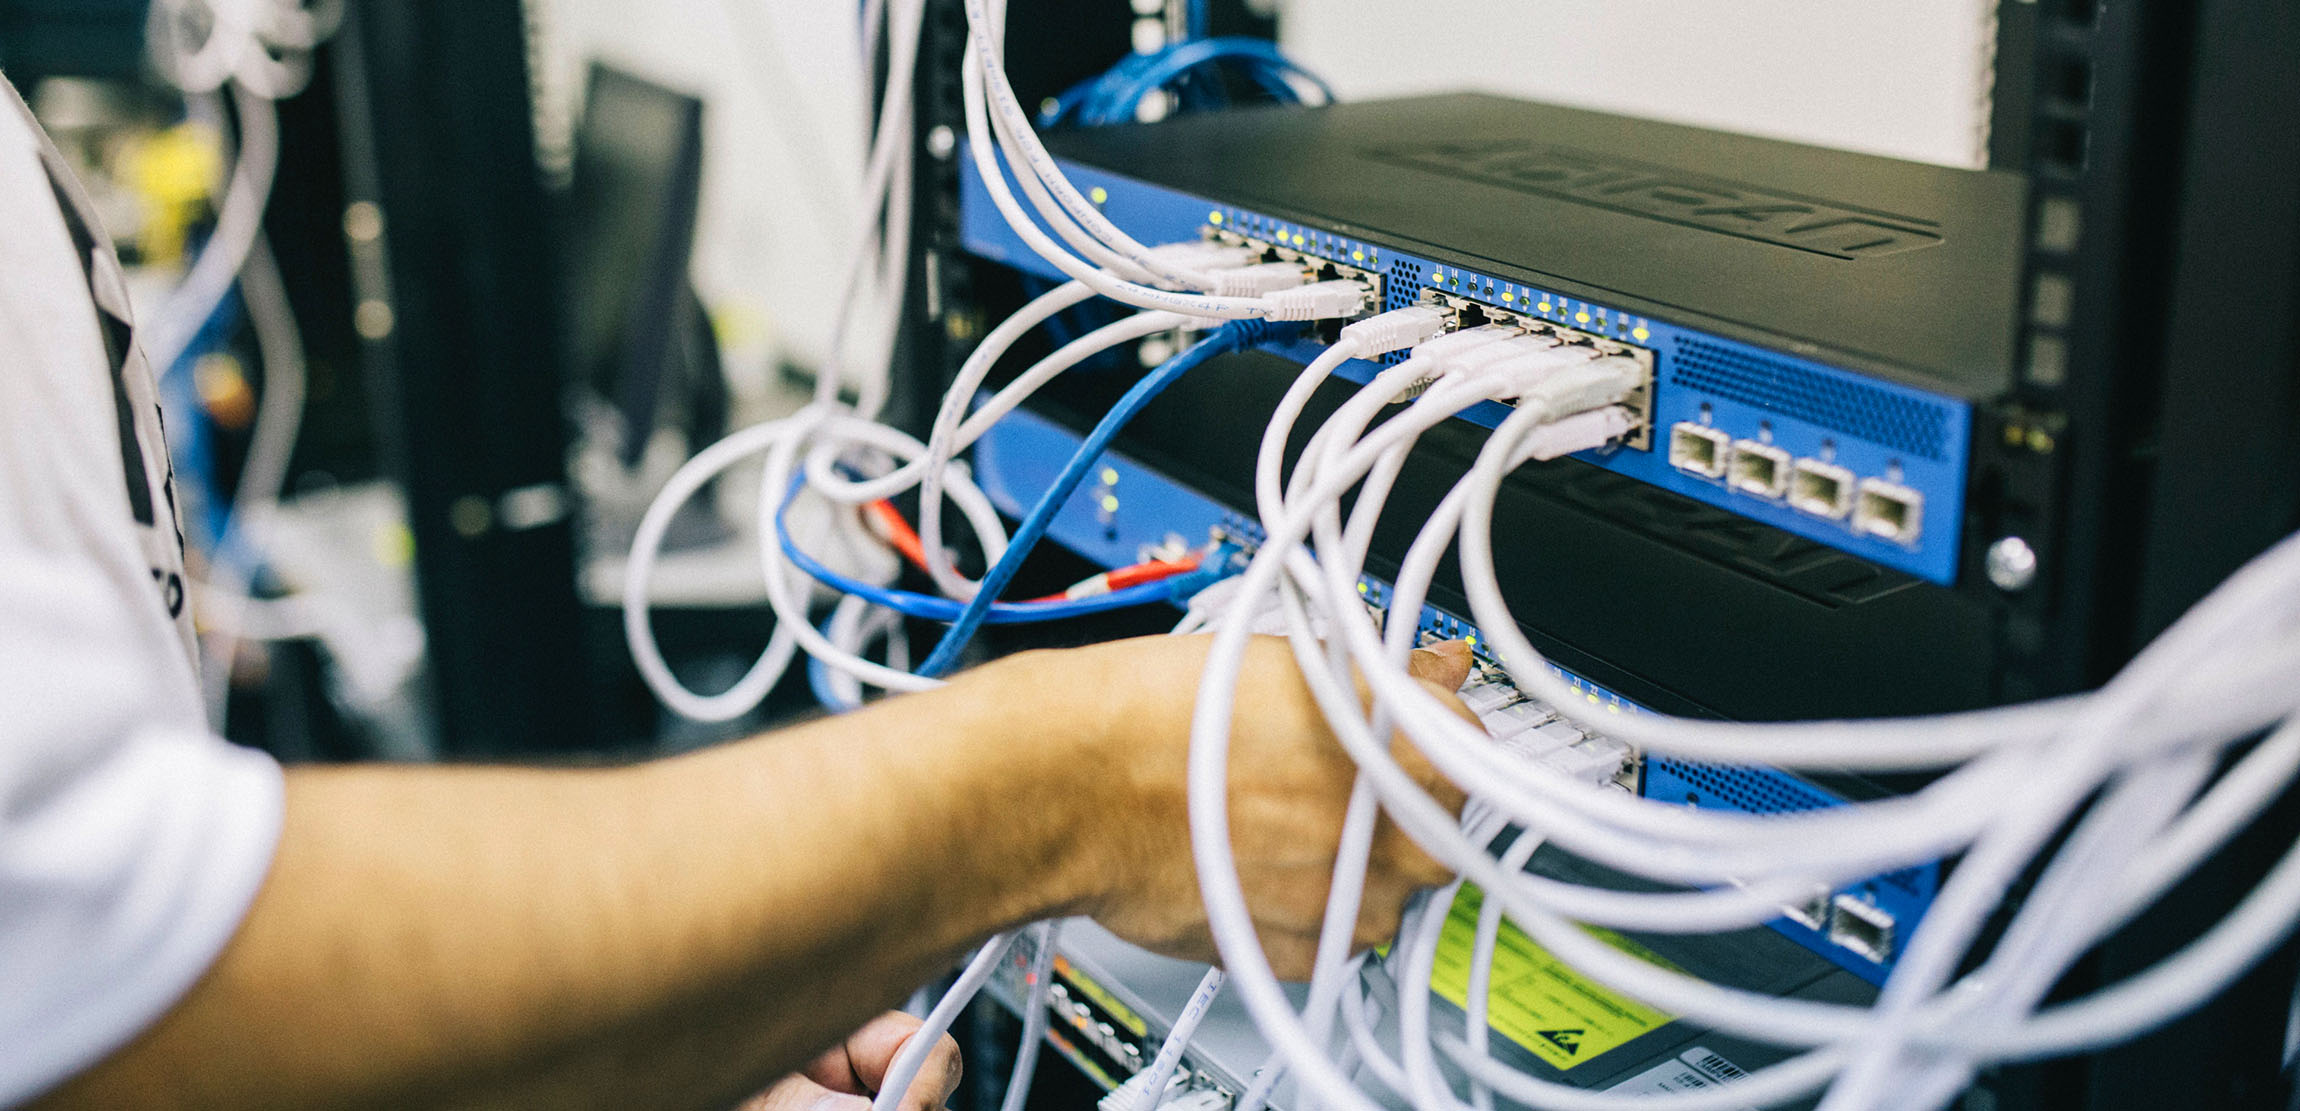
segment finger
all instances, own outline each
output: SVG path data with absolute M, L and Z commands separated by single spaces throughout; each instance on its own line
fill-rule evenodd
M 1409 674 L 1448 691 L 1457 691 L 1467 681 L 1475 662 L 1472 650 L 1466 642 L 1457 640 L 1443 642 L 1416 649 L 1411 653 L 1408 665 Z
M 1385 894 L 1377 897 L 1371 893 L 1362 905 L 1359 917 L 1354 929 L 1354 948 L 1361 951 L 1393 940 L 1400 929 L 1404 907 L 1411 897 L 1403 894 Z
M 844 1047 L 856 1077 L 872 1092 L 879 1092 L 895 1059 L 923 1024 L 917 1017 L 894 1012 L 873 1021 L 847 1039 Z M 955 1092 L 962 1078 L 963 1068 L 958 1045 L 953 1038 L 943 1034 L 929 1054 L 900 1104 L 903 1111 L 939 1111 Z
M 1420 750 L 1404 735 L 1400 734 L 1392 741 L 1391 754 L 1407 774 L 1413 778 L 1438 803 L 1457 816 L 1467 801 L 1467 794 L 1436 768 Z
M 802 1075 L 793 1075 L 784 1078 L 759 1095 L 742 1105 L 739 1111 L 868 1111 L 871 1102 L 863 1096 L 831 1090 Z
M 1274 972 L 1281 980 L 1298 983 L 1309 981 L 1313 976 L 1318 945 L 1316 933 L 1307 934 L 1281 933 L 1265 935 L 1264 950 Z

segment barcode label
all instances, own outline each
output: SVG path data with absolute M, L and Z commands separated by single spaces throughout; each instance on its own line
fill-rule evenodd
M 1747 1075 L 1744 1070 L 1706 1048 L 1696 1047 L 1608 1089 L 1614 1094 L 1656 1094 L 1711 1089 L 1743 1079 Z

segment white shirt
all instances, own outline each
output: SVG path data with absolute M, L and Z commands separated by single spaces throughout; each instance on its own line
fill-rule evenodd
M 197 981 L 232 935 L 269 868 L 282 811 L 282 773 L 268 757 L 224 743 L 204 727 L 172 486 L 151 370 L 129 338 L 127 300 L 118 262 L 72 176 L 6 81 L 0 78 L 0 1108 L 26 1101 L 104 1058 L 165 1013 Z

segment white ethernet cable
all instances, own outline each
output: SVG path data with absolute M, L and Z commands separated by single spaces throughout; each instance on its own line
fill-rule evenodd
M 944 473 L 958 452 L 987 432 L 995 423 L 1054 378 L 1098 354 L 1125 343 L 1172 330 L 1189 322 L 1191 318 L 1163 312 L 1140 313 L 1084 335 L 1033 366 L 968 419 L 968 406 L 991 366 L 970 361 L 947 393 L 932 428 L 920 483 L 920 513 L 918 525 L 929 572 L 938 587 L 953 598 L 971 599 L 978 585 L 960 576 L 950 564 L 942 540 L 942 485 Z
M 1023 1111 L 1033 1081 L 1049 1023 L 1048 998 L 1050 994 L 1055 946 L 1059 937 L 1059 923 L 1050 921 L 1033 927 L 1034 951 L 1023 1001 L 1023 1030 L 1000 1111 Z
M 1133 1107 L 1122 1111 L 1157 1111 L 1188 1047 L 1226 981 L 1226 975 L 1220 967 L 1209 967 L 1175 1019 L 1159 1051 L 1141 1075 L 1142 1086 L 1138 1100 Z
M 1255 297 L 1226 297 L 1181 293 L 1116 277 L 1071 254 L 1042 230 L 1014 197 L 992 147 L 993 134 L 984 99 L 984 76 L 980 66 L 967 66 L 962 80 L 969 120 L 969 149 L 987 192 L 1016 235 L 1054 267 L 1103 296 L 1144 309 L 1173 311 L 1203 317 L 1302 320 L 1353 316 L 1363 308 L 1365 297 L 1340 297 L 1338 288 L 1325 295 L 1313 293 L 1317 285 Z M 1219 281 L 1209 278 L 1200 284 L 1206 288 L 1218 287 Z M 1147 249 L 1141 252 L 1143 260 L 1155 260 Z
M 1019 935 L 1013 931 L 995 936 L 984 944 L 892 1061 L 872 1102 L 872 1111 L 899 1111 L 907 1092 L 922 1070 L 925 1060 L 939 1041 L 953 1026 L 960 1012 L 995 972 Z
M 156 376 L 170 374 L 236 282 L 259 235 L 279 163 L 278 115 L 271 100 L 236 84 L 230 89 L 239 124 L 233 164 L 216 207 L 217 217 L 213 231 L 184 276 L 152 312 L 138 336 Z M 222 128 L 221 101 L 215 94 L 201 93 L 192 100 Z
M 1059 203 L 1059 210 L 1043 210 L 1050 224 L 1058 226 L 1072 220 L 1134 270 L 1145 271 L 1178 288 L 1212 289 L 1217 286 L 1207 273 L 1157 258 L 1152 252 L 1113 224 L 1067 180 L 1041 142 L 1005 74 L 1002 53 L 1005 3 L 998 2 L 995 17 L 990 0 L 963 0 L 970 31 L 968 49 L 973 61 L 963 67 L 967 85 L 968 126 L 978 140 L 986 141 L 994 132 L 1018 178 L 1034 179 Z M 995 195 L 1003 191 L 1003 174 L 978 156 L 977 164 Z M 1001 204 L 1011 223 L 1017 213 Z M 1021 233 L 1026 218 L 1015 225 Z
M 1843 1055 L 1837 1050 L 1825 1049 L 1780 1069 L 1770 1070 L 1768 1079 L 1753 1087 L 1746 1085 L 1736 1085 L 1721 1098 L 1732 1101 L 1757 1102 L 1760 1095 L 1771 1097 L 1774 1092 L 1783 1098 L 1798 1091 L 1807 1090 L 1826 1080 Z M 1651 1101 L 1634 1101 L 1626 1103 L 1618 1100 L 1608 1105 L 1603 1097 L 1598 1097 L 1595 1103 L 1576 1103 L 1589 1097 L 1588 1093 L 1563 1094 L 1540 1086 L 1518 1083 L 1507 1086 L 1506 1094 L 1534 1101 L 1541 1105 L 1572 1106 L 1598 1106 L 1619 1105 L 1652 1106 Z M 1999 720 L 1993 723 L 1966 723 L 1971 724 L 1995 724 L 2008 726 L 2015 735 L 2025 732 L 2033 737 L 2038 732 L 2049 732 L 2037 729 L 2038 725 L 2049 725 L 2066 718 L 2065 707 L 2056 707 L 2048 713 L 2034 710 L 1995 714 Z M 2185 854 L 2197 852 L 2195 846 L 2206 841 L 2211 834 L 2240 825 L 2243 819 L 2242 807 L 2230 809 L 2211 826 L 2198 828 L 2200 832 L 2190 837 L 2181 851 Z M 2249 805 L 2258 805 L 2268 790 L 2262 784 L 2273 782 L 2273 778 L 2264 773 L 2252 779 L 2253 789 L 2242 798 Z M 1329 712 L 1339 711 L 1338 715 L 1358 713 L 1354 707 L 1341 705 L 1353 700 L 1344 698 L 1337 693 L 1331 698 L 1337 705 L 1329 706 Z M 1224 944 L 1224 952 L 1232 961 L 1234 968 L 1249 965 L 1251 961 L 1241 962 L 1231 949 L 1232 937 L 1217 932 Z M 1213 761 L 1194 751 L 1193 758 L 1194 771 L 1210 765 Z M 1279 1031 L 1273 1032 L 1273 1038 L 1283 1046 L 1288 1046 L 1288 1039 L 1283 1037 L 1284 1023 L 1279 1022 Z M 1249 578 L 1243 593 L 1249 597 L 1242 605 L 1250 604 L 1250 598 L 1258 584 Z M 1210 886 L 1208 891 L 1209 905 L 1219 904 L 1221 893 Z M 1201 871 L 1203 875 L 1211 871 L 1205 859 L 1207 855 L 1201 838 Z M 1330 611 L 1330 616 L 1344 614 L 1349 611 L 1337 602 Z M 1250 1006 L 1254 992 L 1249 981 L 1242 981 L 1242 990 L 1248 994 Z M 2257 898 L 2281 893 L 2264 885 Z M 2272 706 L 2255 706 L 2251 713 L 2274 712 Z M 1211 720 L 1213 713 L 1202 704 L 1203 721 Z M 1282 542 L 1281 532 L 1273 528 L 1272 537 L 1273 543 Z M 1937 1023 L 1930 1033 L 1937 1039 L 1942 1036 L 1940 1027 Z M 1298 1051 L 1305 1048 L 1304 1044 L 1296 1042 L 1289 1047 Z M 1307 669 L 1313 662 L 1306 653 L 1303 661 Z M 1493 621 L 1481 615 L 1481 622 L 1491 625 Z M 2229 962 L 2223 959 L 2218 967 L 2225 969 Z M 1395 676 L 1384 673 L 1382 678 L 1394 680 Z M 1259 1013 L 1263 1008 L 1258 1008 L 1257 1018 L 1269 1017 Z M 2255 679 L 2267 672 L 2255 672 Z M 2245 910 L 2250 910 L 2252 905 L 2249 901 Z M 1339 1093 L 1327 1092 L 1328 1097 Z M 1210 678 L 1214 673 L 1210 665 Z M 1297 1068 L 1303 1062 L 1296 1061 Z M 2217 940 L 2217 931 L 2212 940 Z M 1250 932 L 1250 921 L 1246 927 Z M 1815 1017 L 1809 1014 L 1803 1018 Z M 1194 776 L 1194 786 L 1198 785 Z
M 863 73 L 870 73 L 881 18 L 889 22 L 889 68 L 863 173 L 862 204 L 849 237 L 853 247 L 843 275 L 832 321 L 831 347 L 816 380 L 816 402 L 834 402 L 850 378 L 848 347 L 854 342 L 854 315 L 865 303 L 875 304 L 881 313 L 864 329 L 871 345 L 857 388 L 856 410 L 867 416 L 877 416 L 891 392 L 891 351 L 908 275 L 915 126 L 914 85 L 926 0 L 897 0 L 875 4 L 866 16 Z
M 238 278 L 261 360 L 262 391 L 230 514 L 230 533 L 259 551 L 276 515 L 302 425 L 307 380 L 305 352 L 282 274 L 267 242 L 259 235 Z M 248 613 L 263 604 L 248 596 L 251 574 L 231 551 L 219 551 L 209 565 L 211 576 L 201 592 L 204 652 L 208 662 L 203 674 L 203 693 L 211 726 L 221 736 L 226 723 L 231 673 Z
M 147 32 L 156 68 L 175 86 L 193 95 L 215 92 L 234 82 L 267 99 L 286 99 L 301 91 L 311 76 L 310 52 L 333 33 L 343 14 L 342 0 L 326 0 L 313 6 L 298 0 L 153 0 L 147 19 Z

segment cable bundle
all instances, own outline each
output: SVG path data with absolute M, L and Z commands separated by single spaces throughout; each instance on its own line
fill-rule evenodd
M 1364 414 L 1393 397 L 1404 366 L 1379 379 L 1323 428 L 1283 498 L 1275 496 L 1273 461 L 1299 404 L 1272 429 L 1260 483 L 1267 540 L 1237 590 L 1241 608 L 1276 600 L 1286 615 L 1297 659 L 1342 742 L 1362 766 L 1361 790 L 1429 852 L 1485 891 L 1473 984 L 1489 976 L 1493 933 L 1504 913 L 1539 943 L 1602 983 L 1712 1029 L 1806 1051 L 1743 1080 L 1696 1094 L 1613 1097 L 1522 1075 L 1488 1059 L 1481 1024 L 1470 1040 L 1429 1034 L 1427 989 L 1449 896 L 1431 900 L 1405 934 L 1390 971 L 1399 977 L 1402 1044 L 1381 1046 L 1347 952 L 1323 948 L 1307 1014 L 1295 1013 L 1269 972 L 1229 858 L 1224 768 L 1237 667 L 1246 642 L 1244 622 L 1221 626 L 1202 686 L 1192 753 L 1192 821 L 1199 873 L 1224 963 L 1307 1099 L 1367 1111 L 1377 1105 L 1352 1079 L 1327 1043 L 1337 1021 L 1350 1022 L 1349 1055 L 1421 1111 L 1487 1106 L 1491 1093 L 1542 1108 L 1722 1108 L 1777 1103 L 1827 1088 L 1824 1108 L 1939 1108 L 1989 1064 L 2114 1044 L 2187 1011 L 2231 982 L 2289 932 L 2300 910 L 2300 850 L 2206 937 L 2149 972 L 2091 997 L 2037 1011 L 2044 994 L 2086 952 L 2234 836 L 2300 772 L 2300 538 L 2259 559 L 2094 695 L 2033 706 L 1915 720 L 1731 726 L 1635 714 L 1579 723 L 1657 756 L 1792 769 L 1946 770 L 1930 787 L 1906 796 L 1823 811 L 1761 816 L 1688 810 L 1604 789 L 1521 759 L 1404 676 L 1415 621 L 1377 630 L 1357 591 L 1373 521 L 1413 431 L 1410 413 L 1361 438 Z M 1764 924 L 1784 907 L 1884 872 L 1962 854 L 1873 1008 L 1781 1000 L 1701 981 L 1625 955 L 1580 926 L 1674 934 L 1720 932 Z M 1474 615 L 1510 681 L 1571 719 L 1580 699 L 1523 636 L 1503 599 L 1493 563 L 1493 504 L 1502 479 L 1561 424 L 1557 412 L 1520 402 L 1408 551 L 1390 605 L 1417 614 L 1445 550 L 1455 544 Z M 1550 845 L 1679 889 L 1652 895 L 1578 886 L 1521 871 L 1535 844 Z M 1395 724 L 1455 783 L 1474 792 L 1481 829 L 1464 829 L 1390 758 L 1386 735 Z M 1329 935 L 1347 941 L 1377 807 L 1353 808 L 1329 911 Z M 1993 948 L 1974 951 L 2011 884 L 2041 861 L 2042 877 Z M 1440 1076 L 1441 1056 L 1472 1078 L 1467 1102 Z M 2213 774 L 2244 740 L 2271 729 L 2226 775 Z M 1492 836 L 1507 824 L 1521 833 L 1498 860 Z M 1374 690 L 1371 710 L 1359 703 L 1353 676 Z M 1355 486 L 1360 498 L 1345 519 L 1339 499 Z M 2046 853 L 2055 832 L 2075 822 L 2066 842 Z

